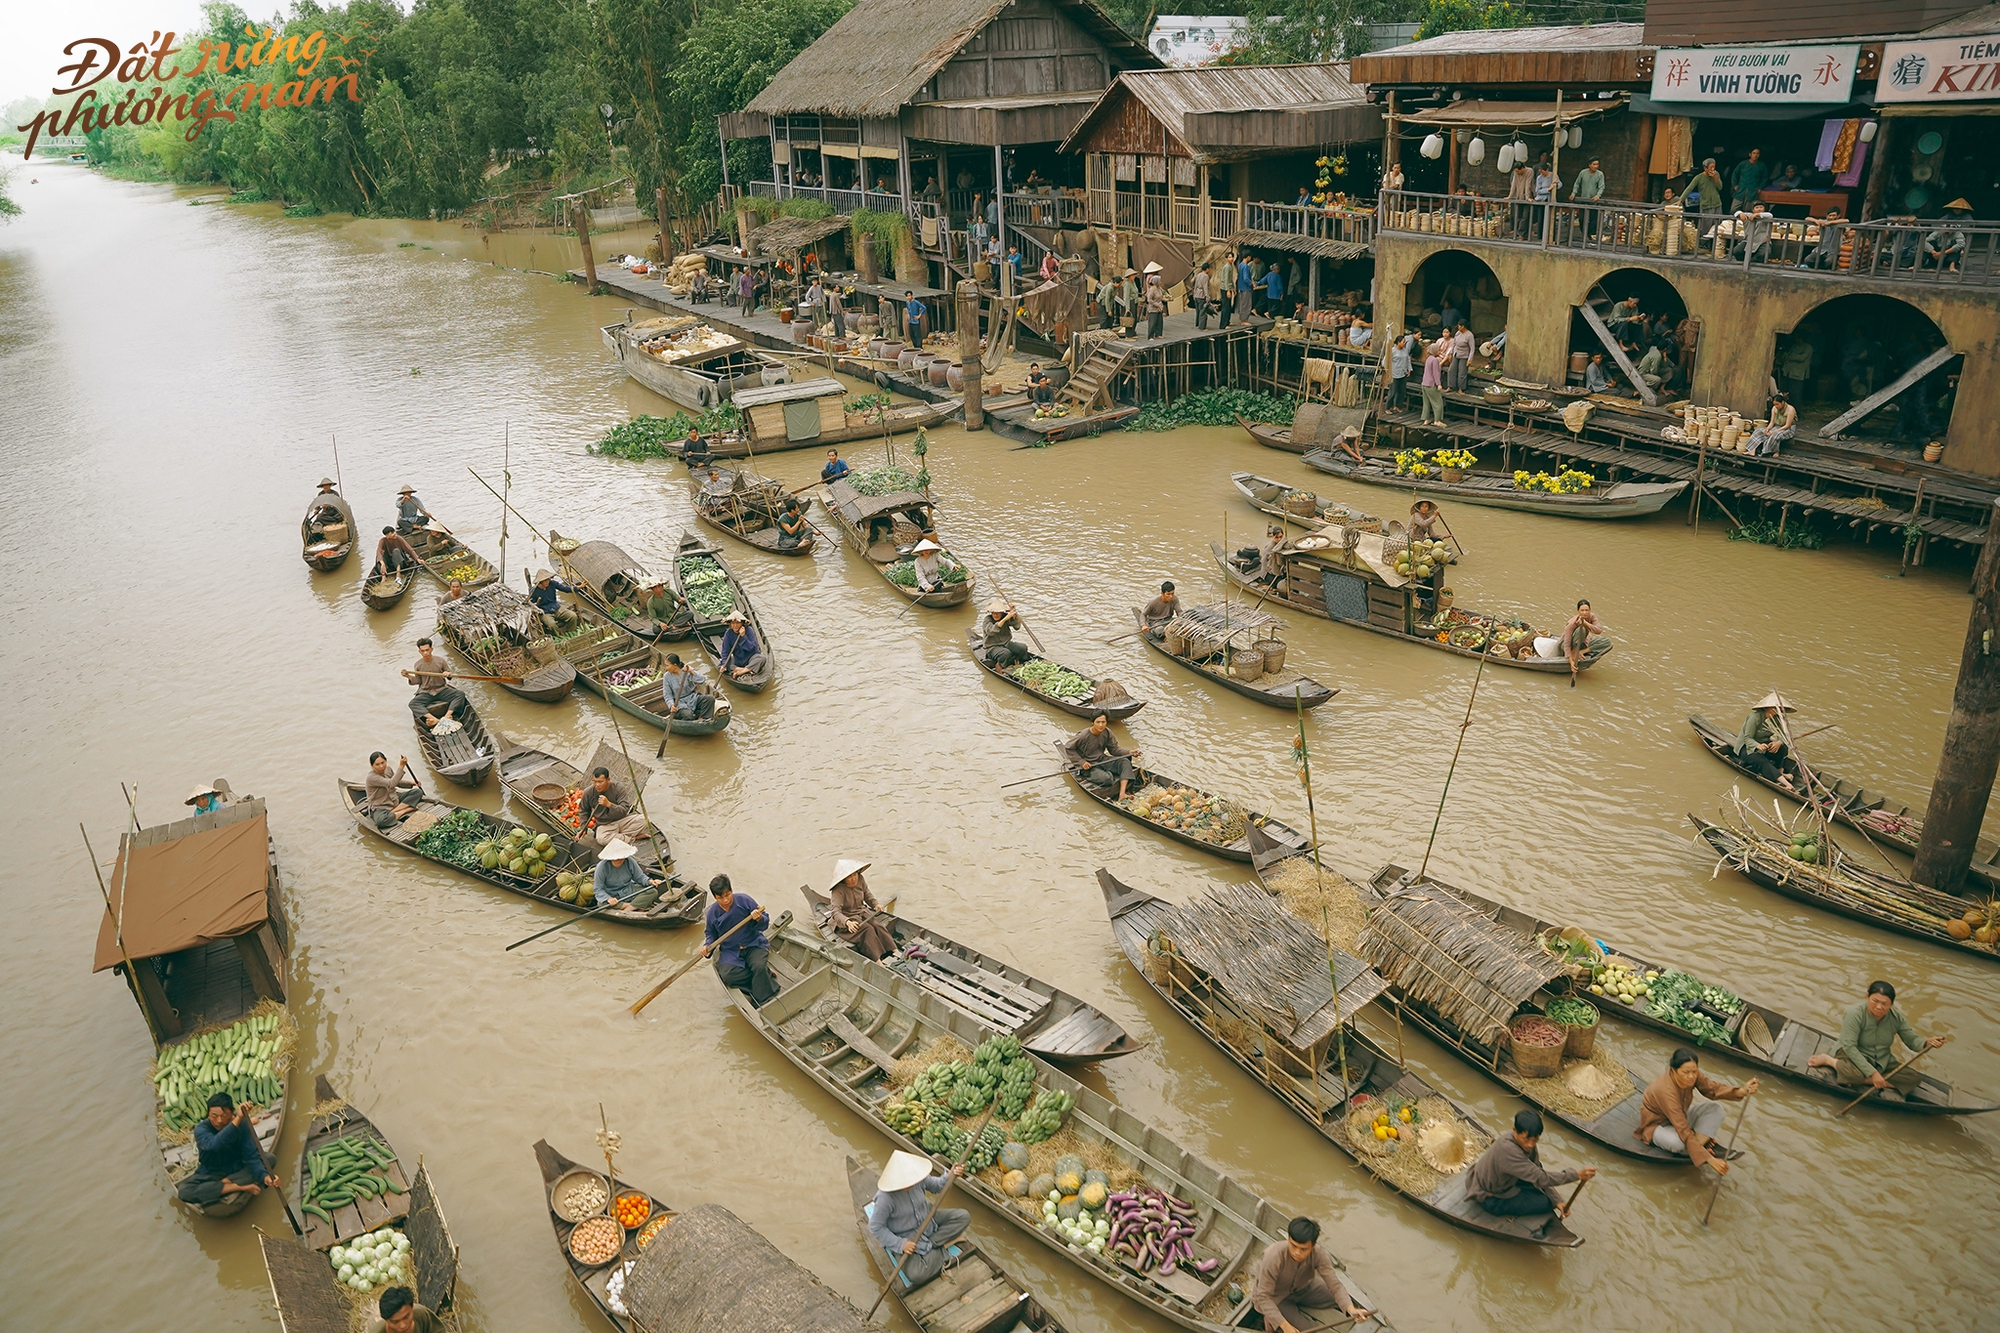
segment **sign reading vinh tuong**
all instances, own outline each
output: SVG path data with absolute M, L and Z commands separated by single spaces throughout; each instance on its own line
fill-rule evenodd
M 343 72 L 318 74 L 329 53 L 326 31 L 281 35 L 273 28 L 244 25 L 245 43 L 203 38 L 195 53 L 174 45 L 177 33 L 167 32 L 124 48 L 108 37 L 79 38 L 62 49 L 71 62 L 58 68 L 57 77 L 68 81 L 50 89 L 55 96 L 75 98 L 67 107 L 45 110 L 16 129 L 27 135 L 23 156 L 28 159 L 43 136 L 71 136 L 115 126 L 141 126 L 172 121 L 189 124 L 185 138 L 191 143 L 214 119 L 229 122 L 252 107 L 304 107 L 319 101 L 331 104 L 339 91 L 351 101 L 361 100 L 357 68 L 361 59 L 335 55 L 329 58 Z M 208 76 L 204 86 L 173 91 L 175 80 Z M 100 99 L 97 84 L 116 78 L 111 97 Z M 244 77 L 235 87 L 226 86 L 233 74 Z M 343 45 L 351 39 L 335 35 Z
M 1650 96 L 1654 101 L 1746 105 L 1846 103 L 1851 97 L 1859 46 L 1854 44 L 1833 46 L 1772 45 L 1660 49 L 1656 54 Z

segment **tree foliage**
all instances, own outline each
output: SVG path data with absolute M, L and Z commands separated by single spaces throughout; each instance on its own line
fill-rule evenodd
M 1528 20 L 1526 14 L 1503 0 L 1493 3 L 1484 3 L 1480 0 L 1424 0 L 1416 39 L 1421 40 L 1451 32 L 1481 29 L 1511 28 L 1524 25 Z

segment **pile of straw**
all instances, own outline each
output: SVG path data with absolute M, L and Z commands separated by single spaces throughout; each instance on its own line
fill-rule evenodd
M 1286 909 L 1317 937 L 1326 929 L 1335 948 L 1354 955 L 1356 938 L 1369 915 L 1357 886 L 1335 871 L 1321 867 L 1316 876 L 1311 857 L 1289 857 L 1261 873 L 1265 886 L 1279 897 Z
M 1584 1120 L 1594 1119 L 1633 1094 L 1635 1086 L 1626 1068 L 1600 1043 L 1587 1061 L 1567 1060 L 1559 1074 L 1547 1078 L 1531 1079 L 1512 1077 L 1508 1080 L 1524 1097 L 1558 1112 Z M 1611 1081 L 1612 1091 L 1607 1097 L 1594 1101 L 1586 1101 L 1576 1096 L 1565 1081 L 1568 1073 L 1585 1062 L 1593 1065 Z
M 1395 1154 L 1377 1158 L 1364 1153 L 1360 1160 L 1373 1172 L 1398 1188 L 1416 1197 L 1425 1197 L 1450 1178 L 1432 1167 L 1421 1154 L 1414 1133 L 1393 1142 L 1399 1145 Z M 1475 1125 L 1456 1114 L 1448 1100 L 1440 1096 L 1420 1098 L 1416 1104 L 1421 1124 L 1454 1124 L 1465 1140 L 1468 1157 L 1474 1161 L 1491 1146 L 1492 1140 Z
M 954 1037 L 947 1034 L 933 1037 L 911 1054 L 898 1059 L 889 1073 L 891 1086 L 906 1087 L 935 1062 L 970 1061 L 972 1052 Z M 977 1124 L 976 1118 L 970 1123 Z

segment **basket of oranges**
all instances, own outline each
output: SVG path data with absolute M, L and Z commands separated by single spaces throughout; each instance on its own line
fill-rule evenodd
M 617 1221 L 627 1230 L 634 1230 L 644 1225 L 652 1213 L 652 1204 L 648 1196 L 638 1191 L 629 1191 L 618 1196 L 614 1203 L 613 1214 Z

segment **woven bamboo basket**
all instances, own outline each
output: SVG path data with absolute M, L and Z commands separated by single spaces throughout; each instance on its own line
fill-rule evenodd
M 1593 1021 L 1587 1025 L 1562 1024 L 1566 1035 L 1566 1041 L 1563 1050 L 1563 1057 L 1569 1059 L 1588 1060 L 1593 1053 L 1596 1036 L 1600 1025 L 1596 1018 L 1597 1010 L 1592 1005 Z
M 1559 1075 L 1566 1046 L 1533 1046 L 1513 1040 L 1510 1034 L 1508 1041 L 1508 1050 L 1513 1064 L 1522 1076 L 1530 1078 L 1545 1078 Z
M 1265 658 L 1263 653 L 1253 648 L 1232 650 L 1229 657 L 1229 674 L 1236 678 L 1245 681 L 1253 681 L 1263 674 L 1265 669 Z
M 1274 673 L 1282 671 L 1286 656 L 1286 645 L 1281 641 L 1273 639 L 1253 641 L 1252 648 L 1261 654 L 1264 671 Z
M 602 1214 L 609 1205 L 610 1194 L 602 1174 L 583 1168 L 576 1168 L 564 1174 L 550 1187 L 550 1202 L 552 1210 L 566 1222 L 575 1223 L 595 1214 Z M 587 1210 L 575 1205 L 572 1197 L 578 1188 L 594 1182 L 605 1194 L 605 1202 Z

